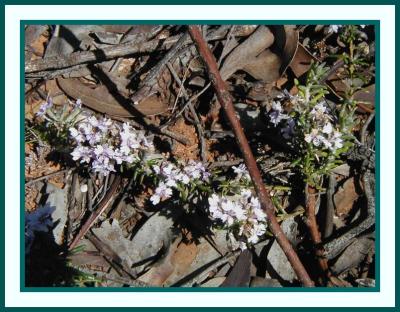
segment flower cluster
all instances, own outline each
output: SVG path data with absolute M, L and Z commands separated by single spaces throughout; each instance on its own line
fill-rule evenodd
M 208 181 L 210 174 L 201 162 L 196 162 L 192 160 L 187 163 L 188 164 L 178 166 L 168 161 L 164 161 L 160 164 L 152 166 L 153 171 L 156 175 L 160 182 L 154 192 L 150 199 L 154 206 L 162 200 L 167 199 L 171 197 L 174 189 L 179 189 L 180 186 L 184 186 L 189 184 L 195 181 Z
M 93 170 L 103 175 L 107 175 L 111 172 L 115 171 L 115 165 L 119 165 L 123 163 L 131 164 L 139 160 L 139 155 L 140 151 L 144 151 L 150 149 L 153 145 L 146 137 L 143 131 L 139 131 L 131 127 L 129 123 L 125 123 L 121 126 L 107 118 L 97 119 L 94 115 L 81 121 L 74 127 L 69 128 L 70 137 L 74 140 L 77 145 L 72 152 L 73 160 L 90 164 Z
M 253 197 L 250 190 L 243 190 L 240 195 L 236 195 L 231 197 L 221 196 L 213 193 L 208 199 L 209 205 L 209 209 L 211 216 L 214 220 L 219 220 L 224 223 L 229 231 L 233 232 L 233 233 L 239 241 L 241 250 L 246 249 L 248 245 L 257 243 L 261 237 L 266 233 L 266 224 L 267 216 L 262 210 L 259 200 L 255 197 Z
M 313 127 L 310 132 L 305 134 L 304 140 L 308 143 L 312 143 L 316 147 L 322 147 L 334 151 L 338 149 L 343 147 L 343 142 L 342 135 L 339 131 L 335 130 L 331 122 L 333 118 L 329 113 L 328 109 L 324 102 L 320 102 L 314 106 L 310 112 Z

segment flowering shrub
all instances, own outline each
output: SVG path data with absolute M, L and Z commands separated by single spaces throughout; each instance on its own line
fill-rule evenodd
M 174 163 L 155 153 L 152 141 L 146 136 L 144 131 L 136 130 L 128 123 L 121 124 L 106 118 L 98 118 L 93 115 L 89 115 L 81 109 L 82 101 L 78 100 L 71 110 L 62 109 L 71 115 L 64 113 L 63 118 L 53 118 L 60 113 L 52 110 L 52 102 L 50 98 L 43 104 L 37 115 L 63 129 L 68 125 L 67 134 L 74 147 L 70 153 L 72 159 L 88 166 L 93 171 L 105 176 L 112 172 L 125 168 L 133 168 L 135 180 L 141 174 L 141 181 L 153 181 L 154 189 L 149 201 L 154 205 L 173 198 L 176 194 L 180 205 L 183 207 L 190 203 L 191 209 L 208 198 L 209 205 L 208 210 L 213 221 L 217 224 L 223 223 L 229 234 L 237 240 L 241 249 L 245 249 L 257 242 L 266 233 L 266 215 L 261 209 L 258 199 L 250 194 L 250 176 L 244 163 L 232 168 L 236 178 L 218 184 L 219 195 L 212 188 L 211 174 L 202 163 L 193 160 Z M 277 118 L 281 118 L 278 113 Z
M 298 155 L 293 164 L 297 166 L 305 177 L 307 183 L 313 186 L 318 186 L 320 182 L 320 177 L 336 166 L 340 163 L 340 155 L 346 151 L 352 144 L 353 137 L 351 133 L 354 122 L 352 118 L 348 119 L 351 123 L 350 127 L 345 127 L 341 119 L 350 117 L 339 114 L 335 107 L 329 107 L 328 103 L 325 99 L 325 96 L 328 92 L 326 86 L 319 84 L 319 81 L 326 75 L 327 71 L 323 64 L 319 65 L 314 64 L 308 74 L 306 85 L 300 85 L 297 81 L 298 94 L 293 96 L 286 92 L 280 97 L 282 102 L 290 102 L 292 108 L 292 112 L 284 112 L 281 102 L 274 102 L 270 111 L 269 116 L 271 123 L 275 126 L 281 125 L 282 136 L 291 144 Z

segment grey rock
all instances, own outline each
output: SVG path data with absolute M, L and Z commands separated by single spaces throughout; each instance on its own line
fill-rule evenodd
M 52 214 L 53 222 L 55 226 L 53 229 L 53 233 L 55 241 L 59 245 L 63 244 L 64 240 L 64 233 L 67 220 L 68 210 L 68 205 L 67 192 L 65 188 L 61 189 L 54 185 L 50 183 L 48 183 L 46 188 L 46 192 L 48 196 L 46 203 L 46 205 L 51 206 L 56 208 Z

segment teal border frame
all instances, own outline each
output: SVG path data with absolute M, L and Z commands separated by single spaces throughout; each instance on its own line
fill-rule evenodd
M 167 4 L 171 5 L 176 4 L 200 5 L 203 4 L 214 5 L 241 4 L 252 5 L 256 4 L 265 5 L 269 4 L 290 5 L 298 4 L 301 5 L 335 5 L 358 5 L 362 4 L 391 5 L 397 6 L 397 1 L 386 0 L 380 1 L 369 0 L 365 1 L 353 0 L 338 0 L 336 1 L 328 0 L 322 3 L 317 0 L 307 0 L 303 1 L 289 0 L 283 0 L 279 1 L 275 0 L 270 1 L 264 0 L 251 0 L 244 2 L 240 0 L 218 0 L 214 1 L 210 0 L 193 0 L 189 4 L 182 0 L 169 1 L 169 3 L 159 0 L 137 0 L 133 1 L 125 0 L 117 0 L 113 3 L 102 0 L 97 1 L 93 0 L 85 0 L 81 1 L 77 0 L 68 1 L 62 0 L 57 3 L 47 0 L 36 1 L 26 0 L 21 1 L 3 1 L 1 8 L 1 15 L 5 21 L 5 5 L 44 4 L 52 5 L 71 4 L 79 5 L 108 4 L 119 5 L 126 4 L 141 4 L 154 5 Z M 0 275 L 3 280 L 1 295 L 1 310 L 17 310 L 22 311 L 35 310 L 39 311 L 48 310 L 52 308 L 11 308 L 5 307 L 5 303 L 4 290 L 6 286 L 4 278 L 4 240 L 1 240 L 3 254 L 0 258 Z M 6 180 L 5 171 L 5 164 L 4 153 L 1 153 L 1 166 L 0 170 L 2 174 L 0 193 L 4 203 L 5 194 L 4 185 Z M 377 310 L 397 311 L 399 302 L 396 298 L 396 306 L 392 308 L 323 308 L 330 311 L 340 309 L 353 309 L 366 311 Z M 62 311 L 68 311 L 73 309 L 82 310 L 99 310 L 104 311 L 110 308 L 58 308 Z M 2 109 L 0 114 L 2 122 L 1 131 L 2 131 L 3 143 L 6 134 L 4 125 L 5 115 L 4 109 Z M 4 72 L 5 68 L 4 49 L 0 49 L 0 54 L 2 58 L 0 66 Z M 136 308 L 137 311 L 157 311 L 161 308 L 152 308 Z M 399 296 L 397 289 L 400 273 L 396 269 L 396 292 L 398 298 Z M 395 259 L 399 259 L 399 255 L 398 240 L 396 241 Z M 3 38 L 5 33 L 5 24 L 0 22 L 1 32 Z M 244 310 L 241 308 L 220 308 L 217 310 L 235 310 L 233 311 Z M 270 308 L 269 311 L 288 310 L 294 308 Z M 173 311 L 187 309 L 186 308 L 164 308 L 168 311 Z M 320 308 L 295 308 L 302 311 L 315 310 Z M 397 31 L 395 35 L 396 41 L 396 52 L 399 39 L 399 32 Z M 311 24 L 319 21 L 315 20 L 307 20 L 306 23 Z M 193 310 L 202 311 L 207 308 L 191 308 Z M 1 86 L 4 95 L 4 85 L 5 75 L 4 77 Z M 399 222 L 399 213 L 396 216 L 396 226 Z M 50 291 L 47 289 L 41 288 L 34 291 Z M 0 224 L 4 228 L 4 214 Z M 398 62 L 396 65 L 396 73 L 400 70 Z M 400 118 L 398 110 L 395 111 L 396 118 Z M 396 84 L 396 92 L 400 85 L 397 79 Z M 396 178 L 400 169 L 395 168 Z M 251 310 L 260 310 L 265 308 L 251 308 Z M 400 127 L 396 124 L 396 135 Z M 163 22 L 173 23 L 173 21 L 164 20 Z M 126 310 L 130 308 L 117 308 L 120 310 Z M 87 21 L 88 23 L 95 24 L 95 21 Z M 222 22 L 215 21 L 209 21 L 218 24 Z M 395 141 L 397 144 L 399 139 L 397 135 Z M 378 53 L 376 57 L 377 63 L 379 60 Z M 3 152 L 5 152 L 5 147 L 2 143 Z M 379 179 L 379 172 L 377 172 L 376 178 Z M 351 23 L 359 23 L 359 21 L 352 21 Z M 377 123 L 377 131 L 380 125 Z M 381 146 L 377 146 L 378 152 Z M 217 309 L 211 307 L 211 311 Z M 279 21 L 280 25 L 285 22 Z M 399 18 L 397 10 L 396 17 Z M 396 20 L 396 31 L 398 22 Z M 396 238 L 399 233 L 397 229 Z M 286 287 L 284 291 L 290 290 Z M 5 240 L 5 233 L 3 229 L 4 238 Z M 340 24 L 345 24 L 341 20 Z M 377 233 L 381 230 L 377 228 Z M 66 291 L 71 290 L 66 287 Z M 379 194 L 379 188 L 376 193 Z M 4 41 L 2 41 L 3 46 L 4 48 Z M 296 23 L 298 21 L 290 21 Z M 396 154 L 398 152 L 396 146 Z M 377 196 L 377 204 L 379 200 Z M 239 24 L 239 21 L 234 22 Z M 268 24 L 273 24 L 269 21 Z M 167 290 L 163 288 L 162 291 Z M 379 89 L 379 83 L 377 85 Z M 378 262 L 377 267 L 379 268 Z
M 89 288 L 67 287 L 26 287 L 24 276 L 25 269 L 24 256 L 25 252 L 24 247 L 23 231 L 24 227 L 24 214 L 25 190 L 22 186 L 20 198 L 21 203 L 20 212 L 20 234 L 21 240 L 20 245 L 21 263 L 20 270 L 21 274 L 20 285 L 21 292 L 35 292 L 39 291 L 60 292 L 161 292 L 238 292 L 283 292 L 306 291 L 329 292 L 379 292 L 380 288 L 380 274 L 379 269 L 380 249 L 379 220 L 380 222 L 379 192 L 379 183 L 376 183 L 376 259 L 375 263 L 376 281 L 376 286 L 371 288 L 334 288 L 318 287 L 314 288 L 292 287 L 275 288 L 271 287 L 246 288 L 232 287 L 220 288 L 216 287 L 204 288 L 196 288 L 174 287 L 165 288 L 159 287 L 148 287 L 144 288 L 136 287 L 109 287 Z M 280 20 L 276 21 L 258 20 L 226 20 L 222 21 L 208 20 L 138 20 L 131 21 L 127 20 L 122 21 L 110 20 L 106 21 L 102 20 L 86 21 L 88 20 L 36 20 L 34 21 L 20 20 L 20 61 L 21 77 L 24 77 L 24 26 L 34 24 L 48 24 L 52 25 L 59 24 L 71 24 L 75 25 L 86 24 L 127 24 L 131 25 L 150 24 L 161 24 L 170 25 L 179 24 L 183 25 L 192 24 L 258 24 L 263 24 L 267 25 L 276 24 L 342 24 L 359 24 L 374 25 L 375 29 L 376 55 L 376 69 L 376 85 L 380 84 L 379 65 L 380 31 L 380 22 L 375 20 L 348 20 L 344 21 L 332 20 L 318 20 L 314 21 L 294 20 Z M 21 91 L 20 118 L 22 137 L 20 144 L 21 153 L 20 158 L 20 178 L 23 182 L 25 178 L 24 172 L 25 156 L 24 118 L 25 114 L 24 107 L 24 79 L 21 79 Z M 376 119 L 376 123 L 378 130 L 380 117 L 379 88 L 375 95 Z M 377 139 L 376 158 L 376 172 L 379 173 L 379 158 L 380 153 L 379 146 L 379 139 Z M 379 129 L 376 136 L 379 138 Z M 379 178 L 379 174 L 375 175 Z

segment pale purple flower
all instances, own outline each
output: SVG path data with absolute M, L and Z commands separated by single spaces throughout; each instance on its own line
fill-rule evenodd
M 200 179 L 207 180 L 209 176 L 209 174 L 204 166 L 201 162 L 196 162 L 192 160 L 190 160 L 187 165 L 183 168 L 183 172 L 190 178 L 195 179 Z
M 156 174 L 160 176 L 166 180 L 166 185 L 170 187 L 177 187 L 177 182 L 179 179 L 179 171 L 174 164 L 173 164 L 169 162 L 165 161 L 160 164 L 162 165 L 155 165 L 153 166 L 153 170 Z
M 314 106 L 310 113 L 311 114 L 313 119 L 317 121 L 325 121 L 326 119 L 330 119 L 330 118 L 327 114 L 328 111 L 327 108 L 323 102 L 320 102 Z
M 86 136 L 90 136 L 94 131 L 93 126 L 88 122 L 84 121 L 84 122 L 79 123 L 78 128 L 78 130 L 84 134 Z
M 97 128 L 103 133 L 105 133 L 109 131 L 113 123 L 112 123 L 111 119 L 103 118 L 102 120 L 97 123 Z
M 120 165 L 124 163 L 130 164 L 138 160 L 138 149 L 145 149 L 153 145 L 145 136 L 143 132 L 136 131 L 127 122 L 120 127 L 110 119 L 106 118 L 99 119 L 94 116 L 85 116 L 86 119 L 78 123 L 76 127 L 69 128 L 70 135 L 78 145 L 71 154 L 74 160 L 81 160 L 81 162 L 91 163 L 92 170 L 107 176 L 108 172 L 115 171 L 115 164 Z
M 282 134 L 285 139 L 289 139 L 294 135 L 295 131 L 295 122 L 293 118 L 288 118 L 288 120 L 286 126 L 281 130 Z
M 220 199 L 220 197 L 216 194 L 212 194 L 211 197 L 208 198 L 210 212 L 213 213 L 217 210 L 219 205 Z
M 98 132 L 93 132 L 93 133 L 86 135 L 86 139 L 90 145 L 94 145 L 101 142 L 103 138 L 103 136 Z
M 115 172 L 114 162 L 113 164 L 114 151 L 111 147 L 106 144 L 102 145 L 98 145 L 94 148 L 93 152 L 94 156 L 93 155 L 92 169 L 96 172 L 98 172 L 104 175 L 108 175 L 110 171 L 111 172 Z
M 313 145 L 317 147 L 321 145 L 322 142 L 323 144 L 324 137 L 321 135 L 320 135 L 318 130 L 316 129 L 312 129 L 311 133 L 305 135 L 305 140 L 307 143 L 311 143 L 311 141 Z
M 341 138 L 342 134 L 340 132 L 336 131 L 334 131 L 334 133 L 331 139 L 332 145 L 332 150 L 334 150 L 339 149 L 343 147 L 343 139 Z
M 328 33 L 337 33 L 342 26 L 343 25 L 329 25 L 328 29 Z
M 122 149 L 118 149 L 114 150 L 113 158 L 116 162 L 117 164 L 121 164 L 124 162 L 126 162 L 130 164 L 134 162 L 136 160 L 138 160 L 138 157 L 134 155 L 130 154 L 130 152 L 129 148 L 120 148 Z
M 184 173 L 181 172 L 177 174 L 177 181 L 179 181 L 185 185 L 189 183 L 190 181 L 190 179 L 188 175 Z
M 250 176 L 248 171 L 246 165 L 242 163 L 238 166 L 232 166 L 232 170 L 233 168 L 235 175 L 236 173 L 236 179 L 240 179 L 243 178 L 249 180 L 250 180 Z
M 141 146 L 139 141 L 138 140 L 137 135 L 133 130 L 131 126 L 127 123 L 124 123 L 123 126 L 123 131 L 120 132 L 121 142 L 121 146 L 125 146 L 131 149 L 137 149 Z
M 288 116 L 287 115 L 282 113 L 283 110 L 280 103 L 274 101 L 272 104 L 272 108 L 269 113 L 269 117 L 272 124 L 273 123 L 275 127 L 276 127 L 278 123 L 279 123 L 283 120 L 288 118 Z
M 90 116 L 92 117 L 89 117 L 88 122 L 92 127 L 97 127 L 99 123 L 98 119 L 94 116 Z
M 331 134 L 333 130 L 333 127 L 331 123 L 329 122 L 327 122 L 324 126 L 322 130 L 323 133 L 327 134 Z
M 72 127 L 70 129 L 69 127 L 69 132 L 71 137 L 78 143 L 80 143 L 84 141 L 85 140 L 81 132 L 76 129 L 77 128 Z
M 103 161 L 98 160 L 94 160 L 92 163 L 92 169 L 96 172 L 100 173 L 101 175 L 106 176 L 111 172 L 115 172 L 115 168 L 113 164 L 111 163 L 110 162 L 108 158 L 105 158 L 101 160 Z
M 254 225 L 250 230 L 248 234 L 248 238 L 247 239 L 249 244 L 255 244 L 259 241 L 260 237 L 260 236 L 264 235 L 266 231 L 266 227 L 265 225 L 261 223 L 256 223 L 258 224 L 254 224 Z
M 251 190 L 247 189 L 243 189 L 245 190 L 242 190 L 240 195 L 242 199 L 246 202 L 248 201 L 248 200 L 252 195 L 252 194 Z
M 320 136 L 320 140 L 322 144 L 323 144 L 325 148 L 331 149 L 332 147 L 332 143 L 327 139 L 323 136 Z
M 82 103 L 81 99 L 77 99 L 75 103 L 75 107 L 80 108 L 82 108 Z
M 89 148 L 85 146 L 79 145 L 74 148 L 74 149 L 71 153 L 72 157 L 73 155 L 73 160 L 76 161 L 80 159 L 81 159 L 80 163 L 90 163 L 91 157 L 91 152 Z
M 155 192 L 150 198 L 151 201 L 153 205 L 159 204 L 160 200 L 164 200 L 170 198 L 172 195 L 172 189 L 168 187 L 165 183 L 161 182 L 160 182 L 158 186 L 155 190 Z
M 46 111 L 52 107 L 53 106 L 53 102 L 52 98 L 49 97 L 46 102 L 45 102 L 40 106 L 39 110 L 36 114 L 36 116 L 41 116 L 45 115 Z
M 114 152 L 112 148 L 107 144 L 102 144 L 104 145 L 99 145 L 95 146 L 94 151 L 95 156 L 99 159 L 105 158 L 109 159 L 114 157 Z
M 137 131 L 137 141 L 140 143 L 141 147 L 141 148 L 145 148 L 148 149 L 153 147 L 153 143 L 145 136 L 143 131 Z

